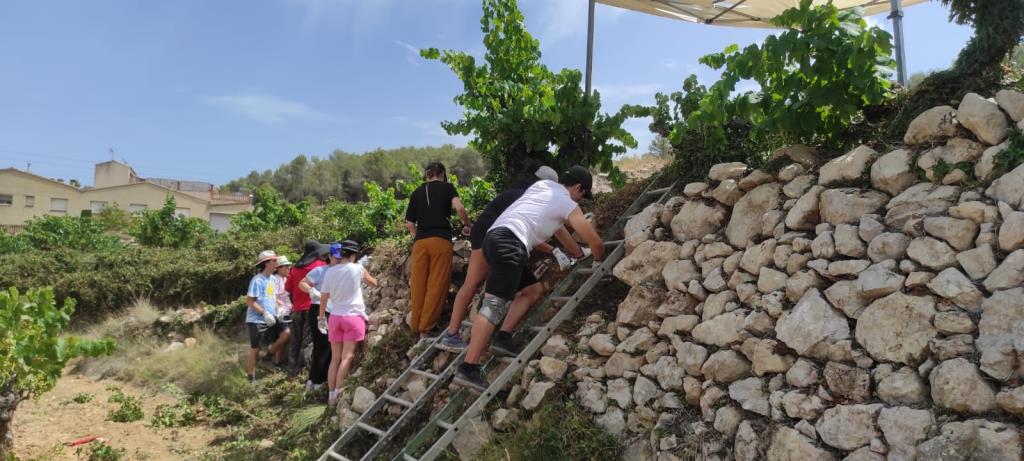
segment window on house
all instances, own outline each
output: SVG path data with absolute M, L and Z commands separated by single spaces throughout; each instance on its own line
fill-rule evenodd
M 190 208 L 176 208 L 175 211 L 175 215 L 181 217 L 189 217 L 190 215 Z
M 31 195 L 26 195 L 25 198 L 25 207 L 34 207 L 35 197 Z
M 99 214 L 103 209 L 107 207 L 108 202 L 104 201 L 90 201 L 90 208 L 93 214 Z
M 133 213 L 142 211 L 148 209 L 148 206 L 145 204 L 139 204 L 133 203 L 129 205 L 129 212 Z
M 56 213 L 62 214 L 68 212 L 68 199 L 64 198 L 51 198 L 50 203 L 50 211 Z
M 13 205 L 13 195 L 9 194 L 0 194 L 0 206 L 8 206 Z

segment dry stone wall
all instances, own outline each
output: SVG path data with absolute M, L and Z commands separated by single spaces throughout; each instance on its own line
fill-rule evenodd
M 864 145 L 819 165 L 812 149 L 795 145 L 775 153 L 793 161 L 774 175 L 735 162 L 713 166 L 707 182 L 687 184 L 680 197 L 647 207 L 626 225 L 627 254 L 613 274 L 632 288 L 613 319 L 592 314 L 574 339 L 554 338 L 535 372 L 526 373 L 516 392 L 527 396 L 519 406 L 535 406 L 548 388 L 569 371 L 577 398 L 604 428 L 628 441 L 627 459 L 673 460 L 689 454 L 717 460 L 892 460 L 1022 460 L 1020 415 L 1024 414 L 1024 387 L 1021 380 L 1024 346 L 1024 165 L 994 178 L 995 155 L 1007 147 L 1007 134 L 1014 124 L 1024 129 L 1024 94 L 1006 90 L 989 100 L 970 93 L 957 107 L 941 106 L 925 112 L 910 124 L 903 148 L 879 153 Z M 976 183 L 953 165 L 973 169 Z M 573 349 L 556 346 L 575 341 Z M 930 181 L 918 180 L 920 170 Z

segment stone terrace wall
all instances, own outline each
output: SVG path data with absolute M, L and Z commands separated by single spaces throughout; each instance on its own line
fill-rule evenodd
M 724 460 L 882 460 L 1022 460 L 1020 417 L 1024 412 L 1024 391 L 1020 375 L 1024 345 L 1024 166 L 992 179 L 995 154 L 1008 146 L 1005 140 L 1013 122 L 1024 129 L 1024 94 L 1003 90 L 993 102 L 970 93 L 957 107 L 935 107 L 914 120 L 905 136 L 906 147 L 881 155 L 864 145 L 819 166 L 813 149 L 795 145 L 773 154 L 793 161 L 774 176 L 737 163 L 715 165 L 709 172 L 709 182 L 686 184 L 683 195 L 649 207 L 631 219 L 626 230 L 628 254 L 613 273 L 632 288 L 613 320 L 592 315 L 575 337 L 578 347 L 566 348 L 564 338 L 554 337 L 536 372 L 526 372 L 521 385 L 524 408 L 536 407 L 546 391 L 568 371 L 579 400 L 607 430 L 629 440 L 627 459 L 673 460 L 689 454 Z M 970 166 L 983 186 L 967 188 L 968 176 L 945 165 Z M 917 167 L 933 182 L 919 182 Z

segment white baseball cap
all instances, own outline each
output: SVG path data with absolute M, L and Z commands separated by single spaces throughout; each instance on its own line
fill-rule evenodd
M 557 182 L 559 180 L 558 175 L 555 170 L 548 166 L 542 166 L 535 172 L 535 176 L 541 179 L 555 181 Z

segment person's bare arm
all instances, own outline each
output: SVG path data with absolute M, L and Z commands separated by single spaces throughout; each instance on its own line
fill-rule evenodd
M 410 221 L 406 221 L 405 224 L 411 236 L 414 238 L 416 237 L 416 230 L 415 223 L 414 223 Z
M 374 277 L 364 270 L 363 273 L 362 281 L 374 287 L 378 287 L 378 280 Z
M 570 255 L 574 258 L 579 259 L 584 256 L 582 249 L 572 237 L 569 231 L 563 226 L 556 231 L 554 235 L 556 239 L 560 242 L 563 248 L 567 250 Z
M 319 317 L 326 317 L 326 308 L 328 304 L 329 297 L 329 293 L 323 292 L 321 296 L 321 301 L 319 311 Z
M 305 278 L 299 283 L 298 287 L 302 292 L 309 293 L 310 289 L 311 289 L 313 284 L 311 283 L 310 279 L 306 278 Z
M 470 221 L 466 210 L 459 197 L 453 197 L 452 202 L 452 206 L 456 211 L 460 218 L 463 224 L 463 228 L 462 232 L 464 236 L 468 236 L 470 232 Z
M 541 243 L 534 247 L 534 251 L 543 253 L 547 254 L 551 254 L 555 248 L 553 246 L 545 242 Z
M 262 316 L 266 311 L 259 305 L 257 297 L 246 296 L 246 305 L 255 311 Z
M 596 263 L 603 261 L 605 254 L 603 242 L 591 223 L 588 221 L 579 207 L 578 207 L 571 212 L 568 220 L 577 233 L 591 249 L 593 256 L 593 261 Z

